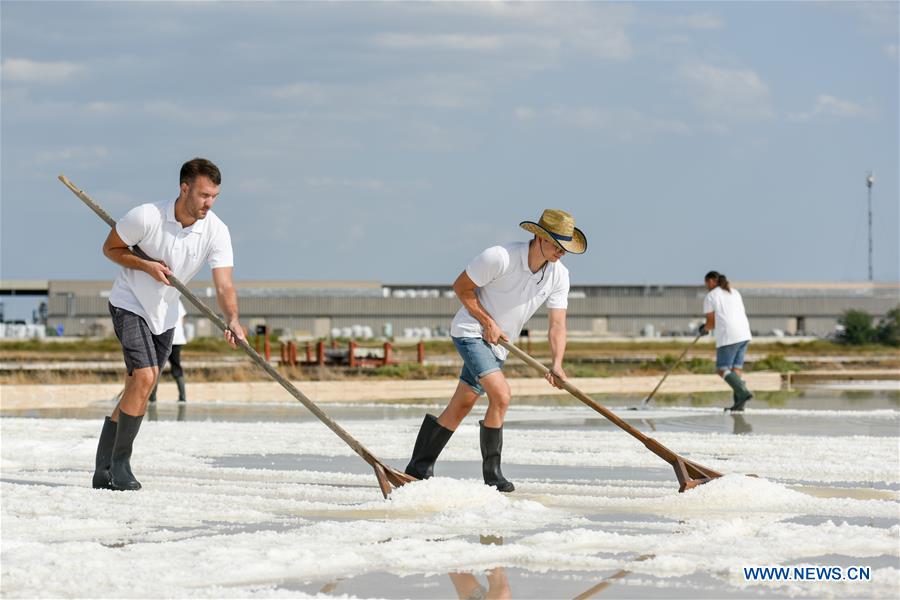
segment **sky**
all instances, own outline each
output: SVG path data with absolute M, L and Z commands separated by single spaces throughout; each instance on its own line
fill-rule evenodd
M 112 279 L 117 269 L 99 252 L 107 227 L 55 179 L 62 172 L 114 216 L 137 204 L 175 199 L 181 163 L 197 155 L 211 159 L 222 169 L 223 183 L 214 211 L 231 227 L 237 279 L 377 280 L 387 283 L 451 283 L 471 258 L 490 245 L 529 239 L 518 222 L 538 219 L 544 207 L 569 210 L 588 239 L 588 253 L 564 258 L 574 284 L 696 283 L 713 268 L 735 281 L 863 281 L 867 279 L 867 171 L 873 171 L 874 273 L 876 281 L 900 281 L 900 185 L 898 181 L 898 2 L 461 3 L 17 2 L 1 2 L 0 275 L 6 279 Z

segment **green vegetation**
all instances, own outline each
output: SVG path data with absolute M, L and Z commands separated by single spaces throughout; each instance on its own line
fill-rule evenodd
M 704 374 L 715 372 L 715 361 L 710 359 L 698 357 L 694 357 L 682 362 L 673 372 L 686 372 Z M 678 359 L 677 356 L 666 354 L 651 361 L 641 363 L 641 369 L 652 371 L 667 371 L 673 367 Z
M 838 323 L 843 327 L 843 331 L 839 334 L 838 339 L 843 343 L 851 345 L 859 345 L 873 343 L 875 340 L 875 330 L 872 324 L 873 319 L 871 315 L 861 310 L 850 309 L 844 312 Z
M 755 371 L 769 370 L 784 373 L 800 370 L 797 364 L 786 359 L 783 355 L 777 354 L 769 354 L 764 358 L 752 363 L 752 370 Z
M 894 347 L 900 347 L 900 305 L 887 313 L 886 317 L 880 322 L 877 331 L 877 339 L 879 343 Z
M 875 326 L 873 317 L 864 311 L 852 309 L 846 310 L 838 322 L 844 328 L 838 337 L 840 342 L 847 345 L 856 346 L 875 344 L 880 344 L 892 347 L 900 347 L 900 305 L 887 313 L 887 315 Z
M 715 372 L 715 361 L 708 359 L 695 357 L 683 363 L 689 372 L 697 374 L 706 374 Z

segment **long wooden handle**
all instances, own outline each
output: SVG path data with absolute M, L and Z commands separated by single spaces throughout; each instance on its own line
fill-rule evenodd
M 171 284 L 207 318 L 211 320 L 220 330 L 231 332 L 240 348 L 260 367 L 317 417 L 371 466 L 386 466 L 364 446 L 339 425 L 312 401 L 301 392 L 266 361 L 256 351 L 238 332 L 233 331 L 221 317 L 214 312 L 173 275 L 166 276 Z M 116 223 L 105 210 L 98 205 L 82 190 L 78 188 L 64 175 L 59 175 L 59 180 L 65 185 L 94 212 L 111 227 L 115 227 Z M 138 256 L 147 260 L 154 260 L 135 245 L 131 250 Z
M 630 425 L 606 407 L 591 398 L 567 380 L 563 380 L 562 383 L 563 388 L 575 397 L 598 412 L 618 426 L 645 444 L 649 437 Z M 507 349 L 518 358 L 535 369 L 543 375 L 545 375 L 551 371 L 544 365 L 513 344 L 504 340 L 501 338 L 498 343 Z
M 652 392 L 643 400 L 642 405 L 645 406 L 647 405 L 669 375 L 682 361 L 690 349 L 700 338 L 704 334 L 698 333 L 691 343 L 685 349 L 675 362 L 667 371 Z
M 720 473 L 682 457 L 653 438 L 649 437 L 627 423 L 604 406 L 591 398 L 568 381 L 563 379 L 562 385 L 565 390 L 578 399 L 601 414 L 616 425 L 640 441 L 649 450 L 673 466 L 680 484 L 679 491 L 681 492 L 706 482 L 714 478 L 721 477 Z M 500 338 L 499 343 L 517 357 L 534 368 L 544 376 L 551 371 L 547 367 L 511 343 Z

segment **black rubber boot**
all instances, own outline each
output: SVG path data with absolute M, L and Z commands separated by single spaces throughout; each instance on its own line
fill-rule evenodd
M 435 462 L 454 432 L 442 426 L 434 415 L 427 414 L 424 418 L 416 439 L 412 457 L 405 470 L 406 473 L 420 479 L 427 479 L 433 476 L 433 468 Z
M 186 402 L 186 396 L 184 376 L 182 375 L 180 376 L 174 376 L 178 391 L 178 402 Z
M 480 423 L 480 442 L 483 461 L 483 476 L 485 484 L 495 487 L 502 492 L 512 492 L 515 488 L 513 484 L 505 479 L 501 471 L 502 433 L 502 428 L 493 428 L 485 426 L 483 419 Z
M 135 478 L 131 470 L 130 461 L 134 440 L 139 430 L 143 416 L 130 416 L 120 410 L 115 442 L 113 450 L 110 471 L 111 488 L 120 491 L 141 489 L 141 485 Z
M 95 489 L 112 489 L 110 479 L 110 465 L 116 436 L 117 424 L 107 416 L 105 419 L 98 443 L 95 461 L 95 471 L 93 476 L 92 487 Z
M 753 394 L 748 389 L 743 379 L 738 376 L 735 372 L 731 371 L 723 378 L 734 391 L 734 399 L 733 406 L 724 410 L 734 412 L 740 412 L 744 410 L 744 406 L 746 402 L 753 398 Z

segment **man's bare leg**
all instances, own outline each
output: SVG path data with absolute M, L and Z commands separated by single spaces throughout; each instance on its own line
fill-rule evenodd
M 438 423 L 442 426 L 454 432 L 461 422 L 469 413 L 479 398 L 479 394 L 474 391 L 469 385 L 460 380 L 450 402 L 438 418 Z
M 511 399 L 511 390 L 505 375 L 500 371 L 496 371 L 479 379 L 488 396 L 489 404 L 484 420 L 484 426 L 492 428 L 501 428 Z
M 133 370 L 132 375 L 126 375 L 125 388 L 119 401 L 112 412 L 110 417 L 113 422 L 118 422 L 120 410 L 131 416 L 141 416 L 145 414 L 149 397 L 156 384 L 160 370 L 156 367 L 147 367 Z

